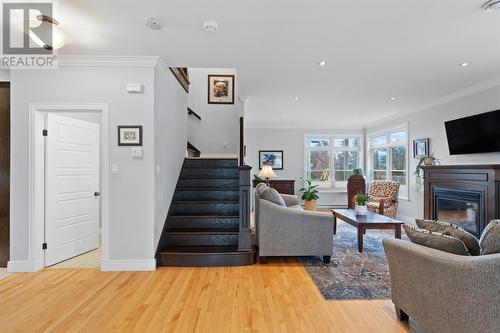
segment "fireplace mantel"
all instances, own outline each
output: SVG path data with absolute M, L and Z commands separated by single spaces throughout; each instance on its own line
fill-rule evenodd
M 490 220 L 500 218 L 500 163 L 493 165 L 451 165 L 429 166 L 423 167 L 424 171 L 424 215 L 426 219 L 436 219 L 438 212 L 438 199 L 435 193 L 441 193 L 447 189 L 455 194 L 463 192 L 465 197 L 472 192 L 480 194 L 479 206 L 481 211 L 478 214 L 478 234 L 476 231 L 476 236 L 482 232 Z

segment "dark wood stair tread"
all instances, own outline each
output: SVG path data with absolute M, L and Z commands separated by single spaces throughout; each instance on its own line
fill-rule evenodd
M 173 204 L 215 204 L 213 205 L 220 204 L 234 204 L 238 205 L 239 203 L 239 201 L 231 200 L 210 200 L 206 199 L 208 200 L 179 200 L 173 201 Z
M 237 187 L 179 187 L 175 190 L 178 191 L 239 191 L 239 188 Z
M 167 253 L 185 253 L 205 255 L 205 254 L 226 253 L 238 252 L 237 250 L 237 246 L 168 246 L 163 249 L 159 252 L 160 254 Z
M 168 230 L 165 233 L 170 235 L 175 234 L 191 234 L 214 235 L 237 235 L 239 231 L 238 229 L 228 229 L 230 228 L 223 229 L 219 228 L 215 229 L 201 228 L 172 228 Z

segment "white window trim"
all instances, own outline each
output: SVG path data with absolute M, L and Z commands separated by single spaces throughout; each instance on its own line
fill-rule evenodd
M 303 144 L 304 150 L 303 159 L 304 163 L 303 176 L 305 179 L 307 176 L 307 172 L 308 162 L 306 159 L 307 151 L 315 150 L 315 148 L 318 150 L 325 150 L 324 147 L 315 147 L 311 149 L 307 147 L 306 140 L 309 138 L 321 138 L 340 139 L 357 138 L 359 144 L 357 149 L 359 158 L 359 168 L 362 168 L 364 170 L 365 138 L 363 133 L 352 134 L 354 133 L 340 134 L 312 134 L 304 134 Z M 325 187 L 321 188 L 321 185 L 318 189 L 320 192 L 325 191 L 327 192 L 333 188 L 347 189 L 347 182 L 333 181 L 334 186 L 330 187 Z M 328 147 L 331 153 L 335 151 L 335 147 Z M 345 147 L 346 149 L 336 149 L 341 151 L 350 150 L 349 147 Z M 333 177 L 334 172 L 333 167 L 331 170 Z M 330 158 L 330 165 L 334 161 Z
M 409 190 L 410 186 L 409 177 L 409 126 L 408 122 L 404 122 L 394 126 L 384 128 L 376 131 L 370 132 L 366 134 L 366 142 L 367 140 L 366 149 L 366 175 L 370 181 L 372 181 L 371 176 L 373 169 L 371 154 L 371 149 L 376 148 L 384 148 L 398 145 L 392 144 L 391 145 L 390 141 L 384 145 L 371 145 L 371 138 L 378 135 L 385 134 L 396 131 L 402 129 L 406 130 L 406 142 L 405 140 L 406 148 L 405 170 L 406 172 L 406 190 L 399 192 L 399 200 L 409 200 Z

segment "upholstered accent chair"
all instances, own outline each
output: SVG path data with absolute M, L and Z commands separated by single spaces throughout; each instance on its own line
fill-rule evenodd
M 392 301 L 395 305 L 397 317 L 401 320 L 414 319 L 427 333 L 447 333 L 470 332 L 493 333 L 499 332 L 500 297 L 499 273 L 500 269 L 500 253 L 475 256 L 457 255 L 406 241 L 394 239 L 384 239 L 383 243 L 390 272 Z
M 333 249 L 333 217 L 329 214 L 309 211 L 305 211 L 299 204 L 299 200 L 297 196 L 280 194 L 284 202 L 284 206 L 279 204 L 265 199 L 264 191 L 268 188 L 266 184 L 262 183 L 255 188 L 255 210 L 254 214 L 256 231 L 257 236 L 256 239 L 259 249 L 260 263 L 267 263 L 267 258 L 275 256 L 322 256 L 325 263 L 329 263 Z
M 398 205 L 399 183 L 392 181 L 375 181 L 371 183 L 370 188 L 368 194 L 368 201 L 367 206 L 368 210 L 377 213 L 391 217 L 395 218 L 397 214 Z M 356 195 L 353 200 L 356 201 Z

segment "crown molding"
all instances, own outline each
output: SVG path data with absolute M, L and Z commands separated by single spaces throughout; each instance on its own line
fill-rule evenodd
M 107 56 L 73 55 L 62 55 L 58 57 L 58 66 L 63 67 L 110 67 L 133 68 L 153 68 L 158 71 L 163 71 L 169 69 L 162 57 L 158 56 Z

